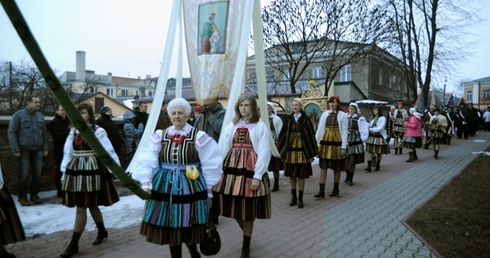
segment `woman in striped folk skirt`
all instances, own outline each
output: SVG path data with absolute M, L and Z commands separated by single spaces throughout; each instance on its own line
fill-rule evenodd
M 376 156 L 376 164 L 375 171 L 379 171 L 382 154 L 390 154 L 389 146 L 386 140 L 387 136 L 385 128 L 386 122 L 386 118 L 382 116 L 380 108 L 376 106 L 372 111 L 372 118 L 369 124 L 369 136 L 366 142 L 366 148 L 368 163 L 368 167 L 364 170 L 371 173 L 371 166 L 374 154 Z
M 312 167 L 311 163 L 318 152 L 317 145 L 314 136 L 315 131 L 312 123 L 303 110 L 302 111 L 301 99 L 295 99 L 291 102 L 292 114 L 286 117 L 284 126 L 279 136 L 278 143 L 278 149 L 282 159 L 285 163 L 285 170 L 284 175 L 290 178 L 291 194 L 292 196 L 289 205 L 293 206 L 297 204 L 299 208 L 303 208 L 303 194 L 305 185 L 305 181 L 312 173 Z M 298 197 L 296 191 L 297 187 L 298 189 Z
M 320 162 L 319 192 L 313 197 L 320 198 L 324 198 L 325 194 L 325 187 L 327 176 L 327 170 L 332 169 L 334 173 L 334 187 L 329 197 L 337 196 L 339 193 L 340 172 L 349 170 L 349 160 L 347 150 L 348 121 L 347 116 L 340 106 L 340 100 L 338 96 L 333 96 L 328 99 L 329 108 L 330 109 L 323 113 L 320 119 L 318 129 L 316 133 L 316 139 L 319 145 L 318 154 Z
M 349 103 L 348 128 L 348 134 L 347 138 L 348 146 L 347 151 L 349 155 L 350 162 L 349 163 L 349 169 L 345 172 L 347 172 L 347 176 L 345 182 L 351 186 L 353 185 L 353 177 L 355 172 L 356 164 L 363 164 L 365 160 L 364 143 L 367 139 L 369 134 L 368 125 L 366 119 L 362 116 L 360 116 L 360 111 L 357 103 Z
M 439 108 L 435 108 L 434 110 L 434 114 L 430 119 L 429 125 L 431 133 L 433 146 L 434 148 L 434 158 L 438 160 L 438 155 L 440 147 L 440 144 L 445 144 L 446 142 L 446 129 L 448 125 L 446 117 L 440 114 L 440 110 Z
M 402 154 L 403 145 L 402 142 L 405 132 L 405 124 L 408 118 L 408 114 L 407 112 L 403 107 L 403 102 L 399 101 L 401 102 L 398 102 L 397 107 L 394 112 L 394 119 L 395 117 L 394 124 L 393 133 L 394 143 L 395 155 Z
M 5 249 L 4 245 L 14 243 L 20 241 L 25 240 L 25 235 L 23 227 L 16 209 L 14 201 L 7 187 L 4 183 L 2 170 L 0 165 L 0 257 L 7 257 L 5 258 L 16 257 L 11 253 L 10 253 Z
M 104 225 L 102 214 L 98 206 L 110 206 L 119 201 L 119 197 L 114 182 L 112 174 L 99 159 L 94 152 L 75 128 L 72 128 L 69 134 L 64 147 L 64 154 L 60 169 L 63 173 L 62 186 L 63 204 L 68 207 L 76 207 L 76 213 L 75 224 L 72 239 L 66 250 L 59 256 L 64 257 L 70 257 L 78 252 L 79 247 L 78 242 L 86 226 L 87 214 L 88 209 L 98 229 L 98 234 L 96 240 L 91 244 L 96 245 L 102 243 L 103 239 L 108 237 L 108 233 Z M 87 123 L 92 129 L 96 137 L 117 164 L 120 164 L 119 159 L 108 137 L 106 132 L 103 128 L 96 126 L 93 108 L 90 104 L 82 103 L 77 108 L 80 113 Z
M 132 177 L 141 183 L 143 189 L 151 194 L 151 199 L 146 202 L 140 230 L 141 234 L 146 236 L 146 241 L 160 245 L 169 245 L 170 252 L 172 257 L 181 257 L 183 243 L 187 246 L 192 257 L 200 257 L 197 247 L 205 238 L 207 224 L 209 220 L 210 198 L 212 198 L 212 187 L 220 180 L 222 161 L 218 146 L 215 140 L 204 132 L 193 127 L 187 123 L 192 109 L 189 103 L 183 98 L 176 98 L 169 102 L 167 109 L 172 125 L 164 130 L 159 129 L 145 143 L 139 156 L 135 157 L 135 166 L 139 170 L 132 172 Z
M 406 124 L 406 132 L 404 140 L 404 148 L 407 148 L 409 152 L 409 159 L 405 162 L 411 162 L 418 159 L 416 152 L 416 148 L 422 148 L 422 124 L 421 120 L 422 118 L 422 114 L 418 113 L 413 106 L 409 111 L 410 115 Z
M 243 231 L 243 240 L 241 257 L 249 257 L 250 249 L 250 243 L 255 219 L 269 219 L 271 215 L 270 183 L 268 177 L 267 168 L 270 158 L 269 131 L 265 124 L 261 121 L 255 96 L 245 93 L 239 97 L 235 107 L 235 119 L 225 129 L 220 138 L 219 144 L 221 153 L 224 157 L 222 178 L 218 184 L 214 187 L 214 191 L 219 193 L 220 199 L 221 215 L 227 217 L 235 219 Z

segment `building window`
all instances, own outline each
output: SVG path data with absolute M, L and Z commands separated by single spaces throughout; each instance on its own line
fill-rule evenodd
M 304 46 L 302 45 L 294 45 L 293 48 L 293 53 L 296 54 L 300 54 L 304 52 Z
M 98 90 L 96 86 L 93 86 L 89 88 L 90 93 L 94 93 L 98 92 Z
M 129 94 L 128 95 L 128 90 L 126 89 L 122 89 L 121 92 L 121 96 L 128 96 Z
M 275 82 L 274 71 L 268 71 L 266 77 L 266 79 L 268 83 L 273 82 Z
M 114 96 L 114 89 L 110 88 L 107 88 L 106 91 L 106 95 L 111 96 L 111 97 Z
M 257 83 L 256 78 L 256 73 L 252 73 L 250 74 L 249 83 L 251 84 L 255 84 Z
M 314 67 L 312 70 L 312 77 L 310 78 L 314 79 L 318 79 L 322 77 L 322 67 Z
M 283 70 L 283 76 L 284 74 L 283 79 L 285 81 L 289 81 L 291 77 L 290 75 L 290 71 L 288 70 Z
M 467 91 L 466 94 L 466 102 L 472 102 L 472 91 Z
M 490 100 L 490 90 L 483 90 L 482 95 L 484 100 Z
M 378 77 L 378 83 L 379 85 L 383 85 L 383 78 L 384 80 L 383 75 L 383 71 L 380 67 Z
M 351 65 L 349 64 L 342 67 L 340 73 L 340 81 L 343 82 L 347 82 L 352 80 L 351 73 Z

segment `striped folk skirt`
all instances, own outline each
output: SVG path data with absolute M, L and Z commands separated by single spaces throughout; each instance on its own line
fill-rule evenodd
M 146 241 L 156 244 L 163 245 L 168 244 L 172 246 L 179 245 L 183 243 L 199 243 L 203 242 L 209 217 L 209 203 L 207 193 L 207 188 L 204 177 L 200 174 L 195 180 L 191 179 L 186 176 L 186 165 L 195 165 L 200 173 L 202 173 L 199 163 L 192 164 L 180 165 L 162 163 L 159 170 L 154 176 L 152 182 L 153 186 L 151 199 L 146 202 L 142 223 L 140 229 L 140 233 L 146 236 Z
M 366 152 L 370 153 L 381 154 L 389 154 L 390 150 L 387 142 L 380 133 L 370 133 L 367 141 L 366 142 Z
M 431 132 L 432 140 L 433 138 L 433 143 L 438 144 L 446 144 L 447 134 L 443 131 L 437 130 L 435 130 Z
M 361 164 L 365 162 L 365 158 L 364 145 L 361 139 L 359 131 L 353 131 L 348 134 L 348 139 L 347 137 L 348 144 L 347 153 L 349 154 L 350 160 L 350 164 Z
M 1 244 L 4 245 L 14 243 L 20 241 L 25 240 L 25 233 L 12 197 L 7 187 L 4 185 L 2 189 L 0 189 L 0 236 Z
M 319 145 L 318 153 L 319 161 L 319 165 L 321 169 L 331 169 L 335 171 L 345 171 L 349 169 L 349 161 L 347 153 L 343 156 L 341 154 L 342 141 L 337 123 L 333 125 L 327 125 L 325 133 Z
M 75 155 L 68 165 L 62 183 L 63 205 L 70 207 L 87 207 L 110 206 L 119 201 L 119 196 L 114 181 L 114 177 L 112 173 L 110 173 L 104 164 L 96 158 L 95 153 L 88 153 Z
M 285 164 L 284 175 L 288 177 L 299 178 L 309 178 L 312 174 L 312 168 L 311 163 L 313 159 L 310 160 L 306 159 L 304 151 L 303 143 L 301 137 L 301 132 L 293 132 L 289 138 L 289 145 L 287 149 L 286 158 L 284 161 Z
M 417 137 L 405 136 L 403 143 L 403 147 L 409 149 L 421 148 L 422 146 L 422 137 Z

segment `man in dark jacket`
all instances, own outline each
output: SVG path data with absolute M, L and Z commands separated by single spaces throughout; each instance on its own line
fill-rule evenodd
M 140 102 L 134 112 L 135 117 L 134 121 L 135 123 L 135 127 L 138 127 L 140 122 L 141 123 L 142 123 L 145 129 L 149 115 L 147 112 L 148 108 L 148 104 L 145 102 Z
M 44 117 L 40 112 L 40 101 L 39 97 L 31 96 L 27 96 L 27 107 L 14 113 L 10 121 L 8 131 L 8 137 L 13 155 L 20 158 L 19 184 L 18 188 L 19 196 L 19 203 L 24 206 L 29 206 L 33 204 L 41 204 L 42 202 L 38 195 L 41 178 L 43 155 L 45 158 L 48 154 L 48 142 L 46 125 Z M 32 173 L 31 184 L 28 188 L 28 177 L 30 166 Z M 30 200 L 27 199 L 28 190 L 30 193 Z
M 201 114 L 196 119 L 194 123 L 194 127 L 205 132 L 210 136 L 217 142 L 218 142 L 220 135 L 223 122 L 226 111 L 223 107 L 218 101 L 218 99 L 215 99 L 203 104 L 203 109 L 201 109 Z M 220 209 L 219 197 L 217 193 L 213 193 L 212 204 L 210 212 L 211 220 L 212 224 L 217 224 L 220 222 L 218 220 Z
M 56 113 L 54 118 L 49 125 L 49 130 L 52 136 L 54 144 L 54 154 L 55 162 L 57 167 L 54 175 L 55 185 L 57 189 L 57 196 L 62 198 L 61 186 L 62 186 L 61 182 L 62 174 L 60 168 L 63 156 L 64 147 L 70 128 L 70 122 L 63 107 L 60 104 L 55 112 Z
M 120 158 L 121 156 L 121 149 L 123 141 L 122 137 L 117 126 L 112 119 L 112 110 L 111 108 L 107 106 L 103 106 L 100 111 L 101 111 L 101 116 L 96 120 L 96 124 L 101 127 L 104 128 L 107 133 L 108 137 L 111 142 L 116 153 Z

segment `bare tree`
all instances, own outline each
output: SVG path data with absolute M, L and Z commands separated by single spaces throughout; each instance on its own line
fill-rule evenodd
M 12 114 L 16 111 L 25 107 L 25 98 L 29 95 L 35 95 L 39 97 L 43 104 L 41 107 L 41 112 L 47 112 L 51 113 L 54 109 L 52 104 L 55 100 L 45 83 L 44 79 L 38 69 L 32 64 L 23 60 L 18 64 L 11 62 L 1 62 L 7 65 L 0 66 L 0 98 L 7 101 L 8 103 L 3 112 L 6 114 Z M 44 104 L 49 103 L 49 106 Z
M 413 96 L 417 96 L 418 88 L 422 88 L 422 105 L 428 105 L 428 95 L 434 76 L 440 75 L 444 77 L 455 72 L 456 62 L 463 60 L 468 53 L 466 46 L 471 42 L 465 41 L 465 29 L 479 20 L 479 17 L 474 14 L 476 1 L 469 1 L 465 0 L 459 1 L 450 0 L 446 1 L 432 0 L 386 0 L 384 4 L 395 25 L 393 35 L 395 44 L 393 52 L 397 53 L 403 61 L 408 84 Z
M 267 49 L 265 53 L 268 65 L 278 71 L 288 79 L 292 93 L 296 93 L 296 84 L 303 76 L 310 64 L 317 62 L 322 62 L 323 76 L 325 80 L 326 94 L 331 83 L 344 65 L 363 58 L 370 50 L 370 46 L 377 41 L 382 40 L 387 30 L 385 28 L 391 25 L 384 17 L 384 11 L 364 0 L 336 0 L 332 1 L 316 0 L 275 0 L 263 9 L 264 41 Z
M 289 81 L 291 93 L 296 93 L 295 83 L 300 79 L 310 63 L 315 62 L 321 55 L 320 53 L 324 51 L 326 43 L 322 38 L 321 26 L 327 18 L 326 14 L 322 9 L 322 4 L 323 0 L 273 0 L 268 6 L 264 7 L 262 13 L 263 27 L 266 61 L 269 66 L 278 71 Z
M 354 62 L 363 62 L 367 55 L 373 50 L 376 43 L 385 41 L 392 24 L 389 19 L 385 18 L 385 11 L 368 1 L 360 0 L 336 0 L 334 1 L 322 1 L 322 9 L 326 15 L 327 19 L 322 27 L 323 38 L 327 41 L 326 58 L 323 63 L 325 82 L 325 93 L 328 93 L 329 88 L 343 67 Z

